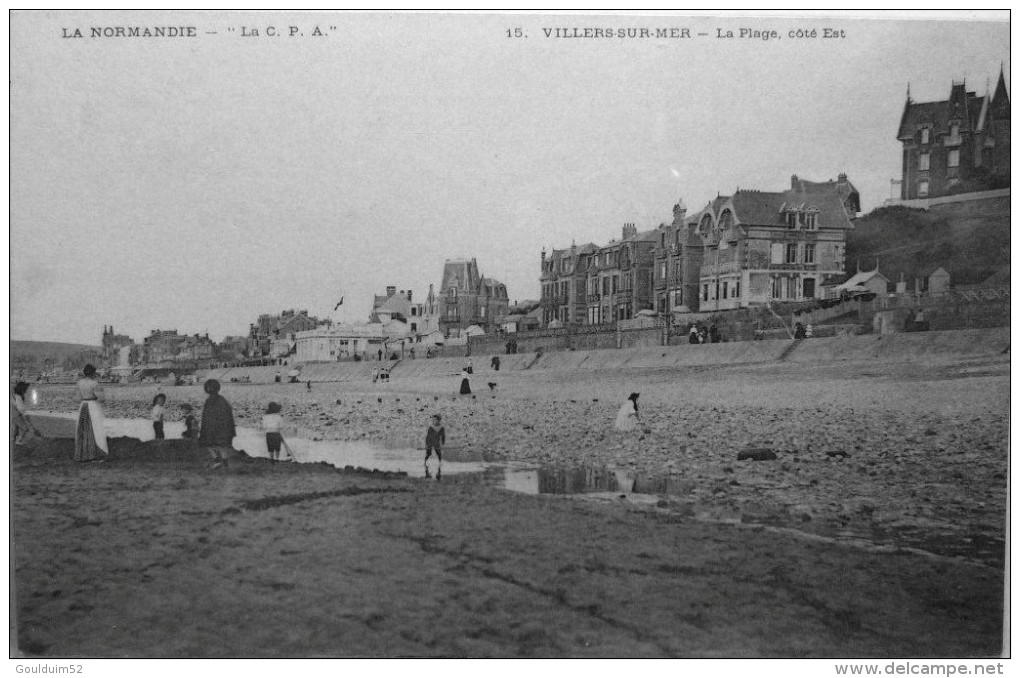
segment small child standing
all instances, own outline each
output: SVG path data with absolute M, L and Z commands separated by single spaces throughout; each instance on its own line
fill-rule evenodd
M 280 430 L 282 425 L 281 406 L 275 402 L 270 402 L 264 415 L 262 421 L 262 426 L 265 432 L 267 448 L 272 463 L 276 463 L 279 459 L 282 442 L 282 437 Z
M 441 415 L 436 414 L 432 416 L 432 422 L 427 430 L 426 437 L 426 451 L 425 460 L 426 464 L 433 450 L 436 452 L 437 457 L 440 462 L 442 461 L 442 447 L 445 443 L 445 429 L 441 424 Z
M 199 433 L 199 425 L 193 413 L 193 409 L 190 404 L 184 403 L 179 406 L 184 414 L 184 423 L 185 429 L 182 435 L 183 438 L 197 440 Z
M 159 392 L 153 399 L 153 407 L 151 413 L 151 417 L 153 424 L 155 439 L 160 440 L 164 440 L 164 422 L 166 395 Z

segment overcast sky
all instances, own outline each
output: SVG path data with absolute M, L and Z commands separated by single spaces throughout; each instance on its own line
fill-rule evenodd
M 506 282 L 511 299 L 538 298 L 540 250 L 617 238 L 625 221 L 646 230 L 668 220 L 680 197 L 693 210 L 738 187 L 782 191 L 793 173 L 820 182 L 845 171 L 860 191 L 865 212 L 883 203 L 900 171 L 900 146 L 895 138 L 908 82 L 915 101 L 945 99 L 954 77 L 981 95 L 1003 62 L 1009 84 L 1009 23 L 978 22 L 589 16 L 184 14 L 111 12 L 107 13 L 15 13 L 11 18 L 11 338 L 98 344 L 104 323 L 140 342 L 152 329 L 178 329 L 181 333 L 244 334 L 257 315 L 293 307 L 327 317 L 342 293 L 345 303 L 335 320 L 366 321 L 373 295 L 391 284 L 424 297 L 430 283 L 438 284 L 445 258 L 475 256 L 483 274 Z M 546 39 L 543 28 L 689 28 L 692 39 Z M 89 38 L 91 27 L 196 26 L 196 38 Z M 780 39 L 718 39 L 716 31 L 779 30 Z M 845 38 L 790 39 L 791 29 L 845 30 Z M 260 30 L 260 37 L 240 37 L 241 26 Z M 527 37 L 506 37 L 517 26 Z M 78 28 L 84 39 L 63 38 Z M 268 25 L 285 35 L 265 36 Z M 292 24 L 304 35 L 286 36 Z

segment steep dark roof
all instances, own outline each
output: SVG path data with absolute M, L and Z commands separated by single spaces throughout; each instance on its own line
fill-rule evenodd
M 1000 74 L 994 94 L 992 97 L 992 109 L 993 117 L 998 118 L 1008 118 L 1010 113 L 1010 102 L 1003 71 L 1000 68 Z
M 768 192 L 740 190 L 732 197 L 735 214 L 741 225 L 775 226 L 786 227 L 782 210 L 792 208 L 807 210 L 817 209 L 819 214 L 819 226 L 823 228 L 841 227 L 852 228 L 835 182 L 814 184 L 807 190 L 790 190 L 782 192 Z M 802 186 L 814 182 L 802 182 Z
M 714 214 L 718 214 L 720 209 L 730 198 L 730 196 L 719 196 L 711 202 L 711 210 Z
M 813 194 L 823 194 L 835 191 L 841 202 L 845 203 L 848 198 L 853 194 L 857 194 L 859 203 L 859 193 L 850 181 L 845 179 L 845 175 L 841 175 L 840 181 L 832 180 L 825 182 L 813 182 L 806 180 L 800 180 L 800 184 L 804 188 L 806 192 Z
M 559 249 L 553 249 L 550 254 L 550 258 L 568 258 L 574 254 L 576 255 L 587 254 L 594 252 L 598 249 L 597 246 L 589 242 L 576 247 L 574 252 L 571 252 L 571 248 Z
M 978 121 L 985 97 L 977 95 L 973 92 L 967 92 L 962 89 L 962 85 L 954 85 L 950 99 L 931 102 L 916 102 L 908 101 L 905 107 L 897 137 L 900 141 L 915 136 L 918 126 L 931 125 L 934 134 L 947 132 L 950 120 L 959 118 L 962 122 L 962 126 L 973 131 Z M 964 104 L 959 111 L 959 115 L 954 115 L 953 106 L 957 103 Z

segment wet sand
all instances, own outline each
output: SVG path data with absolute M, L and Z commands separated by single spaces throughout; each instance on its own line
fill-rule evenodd
M 1001 652 L 1009 362 L 1007 356 L 918 364 L 780 364 L 724 368 L 475 374 L 475 398 L 455 395 L 457 378 L 358 384 L 222 384 L 241 425 L 254 425 L 270 399 L 283 403 L 287 423 L 321 437 L 422 443 L 430 414 L 442 412 L 450 444 L 490 458 L 565 466 L 593 463 L 673 479 L 672 491 L 650 505 L 617 496 L 603 502 L 500 490 L 491 474 L 444 477 L 442 481 L 343 473 L 322 465 L 235 464 L 227 474 L 210 471 L 200 456 L 185 464 L 168 443 L 127 443 L 122 457 L 103 464 L 79 466 L 61 457 L 59 441 L 16 455 L 14 505 L 20 643 L 31 654 L 87 656 L 975 656 Z M 111 387 L 109 416 L 146 416 L 155 386 Z M 633 435 L 613 431 L 611 424 L 620 402 L 632 391 L 641 391 L 642 426 Z M 39 409 L 74 411 L 70 387 L 41 386 Z M 200 387 L 167 387 L 171 405 L 203 402 Z M 748 446 L 775 450 L 775 461 L 736 461 Z

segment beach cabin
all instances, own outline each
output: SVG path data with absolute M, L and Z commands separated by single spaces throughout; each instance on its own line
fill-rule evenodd
M 873 293 L 877 295 L 884 295 L 888 293 L 889 287 L 889 280 L 876 269 L 869 271 L 859 271 L 842 283 L 826 288 L 826 298 L 839 298 L 845 296 L 852 296 L 863 293 Z

